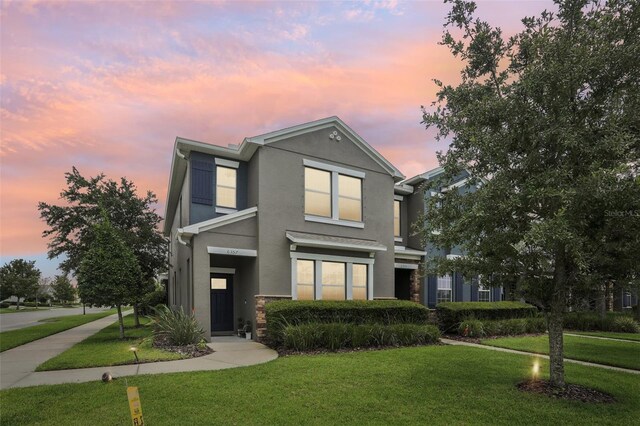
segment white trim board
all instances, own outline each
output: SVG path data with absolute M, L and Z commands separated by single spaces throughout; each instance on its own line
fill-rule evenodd
M 215 159 L 215 164 L 218 165 L 225 167 L 233 168 L 237 169 L 239 166 L 239 162 L 217 157 Z
M 234 275 L 235 273 L 235 268 L 226 268 L 214 267 L 210 267 L 210 273 L 226 274 L 230 274 Z

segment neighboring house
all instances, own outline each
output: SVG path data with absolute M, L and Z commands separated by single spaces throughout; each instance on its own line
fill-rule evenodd
M 424 247 L 421 236 L 410 228 L 412 224 L 416 224 L 424 213 L 429 199 L 436 196 L 441 192 L 454 190 L 464 193 L 475 191 L 474 187 L 467 187 L 468 173 L 464 171 L 447 186 L 436 191 L 432 190 L 425 191 L 424 184 L 443 173 L 443 168 L 437 168 L 395 184 L 394 217 L 396 221 L 394 232 L 396 258 L 406 259 L 401 263 L 396 263 L 395 276 L 395 293 L 397 298 L 414 300 L 434 309 L 437 303 L 448 301 L 502 301 L 502 288 L 483 287 L 481 278 L 465 279 L 462 273 L 454 271 L 444 276 L 429 275 L 420 277 L 416 270 L 420 262 L 424 261 L 424 255 L 454 257 L 465 255 L 458 246 L 448 250 L 438 250 L 431 246 Z
M 238 328 L 240 319 L 254 323 L 257 338 L 263 337 L 265 330 L 264 304 L 273 299 L 395 299 L 394 266 L 413 259 L 418 261 L 423 253 L 407 249 L 401 252 L 394 250 L 394 218 L 392 196 L 395 184 L 404 179 L 402 173 L 337 117 L 332 117 L 245 139 L 239 146 L 222 147 L 180 138 L 175 141 L 166 208 L 164 233 L 170 237 L 169 304 L 193 311 L 206 332 L 206 336 L 231 332 Z

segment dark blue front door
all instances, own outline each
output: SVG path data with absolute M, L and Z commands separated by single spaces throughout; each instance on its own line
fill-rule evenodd
M 211 290 L 210 296 L 211 316 L 211 330 L 214 332 L 229 331 L 233 331 L 234 326 L 233 305 L 233 276 L 224 274 L 211 274 L 210 286 Z

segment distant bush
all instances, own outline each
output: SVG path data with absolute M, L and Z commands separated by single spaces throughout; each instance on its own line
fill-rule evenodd
M 461 322 L 468 319 L 489 320 L 496 320 L 518 318 L 534 317 L 537 313 L 537 309 L 533 306 L 522 302 L 501 301 L 499 302 L 449 302 L 439 303 L 436 307 L 437 316 L 441 327 L 444 332 L 453 331 L 457 330 Z
M 8 308 L 12 305 L 8 302 L 0 302 L 0 308 Z
M 341 323 L 307 323 L 296 325 L 286 325 L 282 332 L 284 348 L 299 351 L 306 351 L 324 349 L 333 351 L 342 349 L 393 346 L 403 346 L 436 343 L 441 335 L 438 328 L 432 325 L 404 324 L 381 324 L 377 323 L 369 324 Z
M 143 298 L 141 303 L 139 313 L 142 315 L 149 315 L 153 314 L 153 308 L 159 305 L 167 305 L 166 291 L 162 289 L 158 289 L 146 294 Z
M 154 338 L 162 340 L 172 346 L 184 346 L 198 343 L 203 336 L 204 332 L 193 314 L 185 314 L 181 306 L 179 310 L 172 310 L 164 306 L 154 310 L 153 327 L 153 332 Z
M 362 324 L 412 324 L 425 325 L 428 321 L 428 310 L 422 305 L 413 302 L 392 300 L 386 301 L 289 301 L 270 302 L 265 306 L 268 341 L 273 346 L 278 346 L 282 344 L 284 339 L 283 332 L 286 327 L 312 323 L 316 324 L 333 323 Z
M 530 318 L 519 318 L 500 320 L 482 320 L 470 319 L 462 321 L 457 330 L 459 335 L 467 337 L 504 336 L 512 336 L 524 334 L 531 334 L 544 333 L 546 330 L 546 320 L 542 317 L 532 317 Z
M 626 317 L 619 317 L 615 319 L 612 325 L 612 331 L 616 332 L 631 333 L 640 333 L 640 326 L 633 318 L 624 316 Z
M 564 320 L 564 328 L 568 330 L 585 331 L 596 331 L 627 332 L 622 329 L 633 329 L 630 324 L 638 325 L 629 313 L 607 312 L 603 318 L 598 312 L 572 312 L 566 314 Z

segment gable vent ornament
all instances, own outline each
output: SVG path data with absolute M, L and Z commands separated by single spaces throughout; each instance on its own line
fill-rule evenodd
M 334 139 L 339 142 L 340 140 L 341 142 L 341 136 L 337 134 L 339 133 L 336 131 L 332 131 L 334 132 L 330 133 L 329 138 L 333 140 Z

